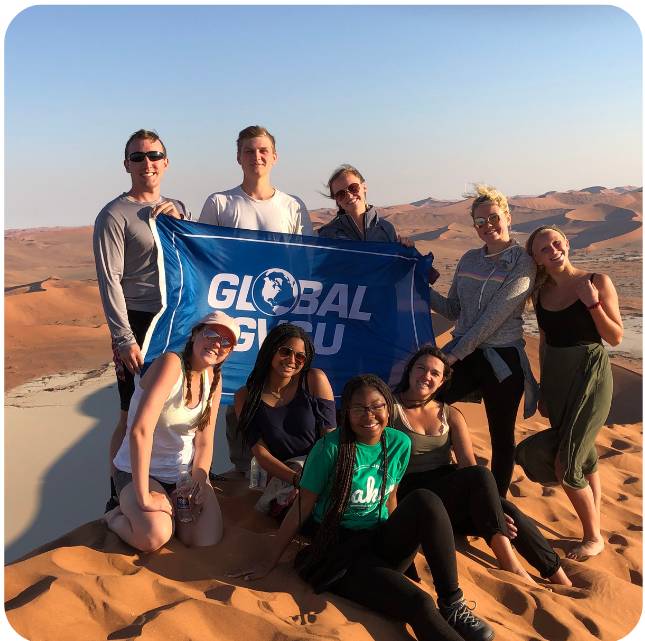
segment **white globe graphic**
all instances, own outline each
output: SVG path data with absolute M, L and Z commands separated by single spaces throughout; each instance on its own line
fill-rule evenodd
M 294 277 L 288 272 L 280 268 L 270 268 L 258 275 L 252 285 L 251 291 L 254 305 L 260 312 L 270 316 L 280 316 L 289 312 L 296 305 L 299 295 L 299 286 Z

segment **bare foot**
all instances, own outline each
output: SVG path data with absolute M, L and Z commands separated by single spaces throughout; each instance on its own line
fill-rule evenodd
M 597 555 L 604 550 L 604 539 L 600 538 L 601 539 L 591 539 L 583 540 L 571 549 L 567 554 L 567 558 L 582 561 L 587 560 L 589 557 Z
M 558 584 L 563 585 L 571 588 L 573 584 L 566 574 L 563 568 L 561 566 L 555 573 L 548 578 L 549 581 L 554 584 Z
M 515 574 L 521 578 L 527 583 L 534 586 L 539 585 L 529 574 L 522 566 L 519 565 L 515 567 L 503 568 Z
M 111 524 L 115 517 L 122 515 L 122 512 L 120 506 L 117 506 L 111 510 L 110 510 L 103 515 L 102 519 L 105 523 L 108 528 L 110 528 Z

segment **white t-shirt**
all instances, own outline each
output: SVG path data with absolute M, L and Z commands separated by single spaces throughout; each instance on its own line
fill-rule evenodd
M 165 483 L 176 483 L 180 464 L 190 464 L 193 458 L 197 419 L 205 409 L 210 388 L 210 382 L 206 369 L 202 374 L 204 393 L 200 403 L 194 408 L 188 408 L 184 402 L 184 385 L 185 375 L 182 368 L 177 381 L 170 392 L 163 406 L 153 434 L 153 439 L 149 471 L 149 475 Z M 126 434 L 113 462 L 117 469 L 132 473 L 130 450 L 129 444 L 131 429 L 143 395 L 143 390 L 137 376 L 135 390 L 131 400 L 128 414 Z
M 207 198 L 198 222 L 227 227 L 306 235 L 313 235 L 313 230 L 310 218 L 305 205 L 301 200 L 276 189 L 274 194 L 271 198 L 264 200 L 257 200 L 246 194 L 240 186 L 226 191 L 213 193 Z

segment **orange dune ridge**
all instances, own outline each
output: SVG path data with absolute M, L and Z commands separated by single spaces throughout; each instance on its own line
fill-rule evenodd
M 96 285 L 89 227 L 10 231 L 5 234 L 5 540 L 9 564 L 5 566 L 5 610 L 10 625 L 29 641 L 92 641 L 101 639 L 262 641 L 270 640 L 404 641 L 411 638 L 410 629 L 332 594 L 315 595 L 290 565 L 300 543 L 294 541 L 273 573 L 254 584 L 227 575 L 251 562 L 266 548 L 275 523 L 252 509 L 257 496 L 235 472 L 224 473 L 215 485 L 225 518 L 225 535 L 220 545 L 190 550 L 174 539 L 157 553 L 139 554 L 108 530 L 100 520 L 108 489 L 107 445 L 118 411 L 109 340 Z M 546 586 L 532 568 L 521 561 L 540 586 L 527 586 L 518 576 L 498 569 L 491 552 L 482 539 L 470 537 L 457 540 L 459 577 L 466 599 L 477 601 L 476 613 L 491 623 L 499 641 L 613 641 L 625 637 L 640 620 L 642 598 L 642 352 L 634 354 L 612 354 L 614 390 L 611 414 L 597 441 L 603 492 L 601 528 L 607 548 L 598 556 L 581 563 L 563 558 L 563 565 L 574 586 Z M 591 187 L 587 190 L 512 197 L 513 228 L 520 244 L 537 225 L 557 222 L 570 236 L 578 265 L 610 274 L 617 286 L 626 323 L 626 344 L 640 345 L 642 305 L 642 189 Z M 468 201 L 439 201 L 430 198 L 382 211 L 402 235 L 412 236 L 421 252 L 433 251 L 441 276 L 435 287 L 445 294 L 459 256 L 479 243 L 469 224 Z M 579 523 L 563 490 L 531 483 L 517 466 L 508 497 L 534 520 L 562 558 L 580 535 Z M 490 442 L 483 406 L 462 403 L 479 463 L 490 464 Z M 537 414 L 527 420 L 517 418 L 517 441 L 547 426 L 547 421 Z M 435 595 L 431 576 L 421 554 L 415 559 L 424 588 Z M 537 341 L 529 334 L 526 349 L 537 373 Z M 433 320 L 440 346 L 447 340 L 447 323 Z M 311 213 L 316 225 L 332 218 L 333 209 Z M 225 436 L 217 434 L 215 461 Z

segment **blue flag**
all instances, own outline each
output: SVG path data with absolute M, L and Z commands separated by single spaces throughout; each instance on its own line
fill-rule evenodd
M 434 341 L 429 309 L 428 273 L 432 263 L 432 253 L 424 257 L 417 250 L 393 243 L 357 242 L 278 233 L 227 228 L 160 216 L 150 224 L 157 244 L 162 307 L 152 323 L 143 346 L 146 365 L 166 351 L 182 351 L 195 324 L 210 311 L 221 310 L 236 319 L 241 328 L 240 340 L 224 365 L 222 403 L 232 403 L 234 391 L 244 385 L 255 361 L 259 347 L 271 328 L 280 323 L 290 322 L 300 326 L 312 337 L 317 353 L 313 365 L 326 373 L 337 397 L 348 379 L 359 373 L 375 373 L 389 383 L 396 382 L 409 355 L 422 345 Z

